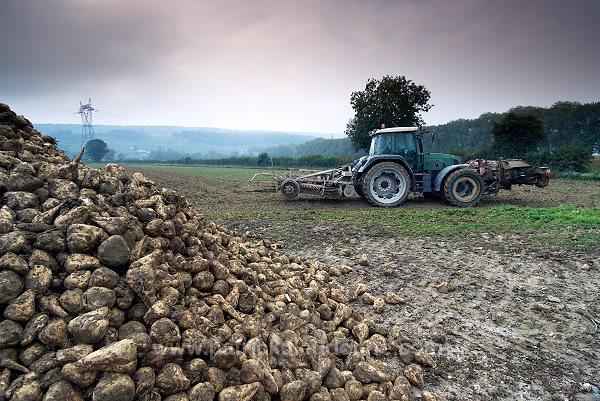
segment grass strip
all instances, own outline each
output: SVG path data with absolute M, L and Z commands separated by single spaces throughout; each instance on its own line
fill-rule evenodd
M 579 208 L 565 205 L 557 207 L 547 208 L 534 208 L 511 206 L 501 206 L 488 209 L 473 208 L 459 209 L 421 210 L 386 209 L 376 208 L 365 210 L 312 210 L 296 212 L 293 217 L 286 219 L 291 226 L 295 221 L 301 224 L 326 224 L 346 229 L 358 228 L 365 229 L 382 229 L 390 235 L 402 237 L 464 237 L 470 234 L 487 233 L 527 235 L 532 242 L 543 243 L 565 247 L 600 247 L 600 208 Z M 264 220 L 268 226 L 269 220 L 278 219 L 278 212 L 237 213 L 231 212 L 211 213 L 209 217 L 222 221 L 245 220 Z

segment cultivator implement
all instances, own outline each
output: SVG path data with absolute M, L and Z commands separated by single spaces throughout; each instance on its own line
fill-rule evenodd
M 258 173 L 253 176 L 247 183 L 247 190 L 253 192 L 276 192 L 279 190 L 278 179 L 274 172 L 272 173 Z

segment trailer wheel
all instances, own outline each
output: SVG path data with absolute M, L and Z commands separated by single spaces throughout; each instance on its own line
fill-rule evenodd
M 444 199 L 454 206 L 463 207 L 473 206 L 479 203 L 485 192 L 485 182 L 481 176 L 476 171 L 468 169 L 461 169 L 454 172 L 445 180 L 444 187 Z
M 283 197 L 289 200 L 292 200 L 298 197 L 300 191 L 300 187 L 299 183 L 295 180 L 291 179 L 285 179 L 280 186 L 280 190 Z
M 535 186 L 541 188 L 543 188 L 547 186 L 549 182 L 550 177 L 546 175 L 542 176 L 539 176 L 535 183 Z
M 363 176 L 361 184 L 364 196 L 369 202 L 375 206 L 384 207 L 393 207 L 398 206 L 403 203 L 406 199 L 410 190 L 411 179 L 406 169 L 397 163 L 389 162 L 382 162 L 374 166 Z

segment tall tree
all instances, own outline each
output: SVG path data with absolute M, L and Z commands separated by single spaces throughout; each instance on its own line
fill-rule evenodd
M 522 156 L 529 151 L 535 150 L 536 145 L 546 138 L 546 133 L 544 129 L 544 124 L 542 119 L 532 114 L 524 115 L 511 111 L 506 114 L 502 120 L 493 124 L 492 131 L 494 148 L 501 155 L 507 157 L 518 157 Z
M 94 162 L 100 162 L 105 155 L 110 151 L 107 146 L 107 145 L 103 140 L 99 139 L 92 139 L 87 142 L 85 146 L 85 153 L 90 160 Z
M 384 123 L 386 127 L 409 126 L 420 126 L 424 124 L 420 113 L 428 111 L 432 106 L 428 102 L 430 98 L 430 93 L 424 86 L 416 84 L 402 76 L 393 77 L 385 75 L 381 80 L 368 79 L 365 90 L 353 92 L 351 96 L 351 103 L 356 115 L 347 123 L 346 134 L 351 140 L 353 146 L 356 150 L 368 148 L 370 144 L 369 131 L 378 128 Z

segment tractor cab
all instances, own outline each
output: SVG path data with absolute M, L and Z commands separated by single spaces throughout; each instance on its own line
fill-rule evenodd
M 422 141 L 422 136 L 430 131 L 424 130 L 420 130 L 416 127 L 395 127 L 375 130 L 370 133 L 371 139 L 371 143 L 369 153 L 365 160 L 374 156 L 379 158 L 384 157 L 402 157 L 410 169 L 414 173 L 419 173 L 430 172 L 434 177 L 438 171 L 450 166 L 460 164 L 461 160 L 458 156 L 440 153 L 424 153 Z
M 422 157 L 423 153 L 422 148 L 422 144 L 420 138 L 421 134 L 416 134 L 419 132 L 417 127 L 396 127 L 392 128 L 386 128 L 375 130 L 370 133 L 371 138 L 371 144 L 368 156 L 389 155 L 400 156 L 404 158 L 413 171 L 421 170 L 423 162 Z

